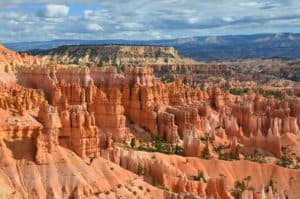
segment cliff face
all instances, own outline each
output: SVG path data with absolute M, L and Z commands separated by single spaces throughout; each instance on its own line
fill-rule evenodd
M 54 61 L 63 63 L 68 64 L 81 64 L 92 63 L 99 66 L 108 65 L 125 65 L 132 64 L 136 65 L 149 64 L 168 64 L 178 62 L 182 62 L 186 61 L 193 62 L 192 60 L 185 58 L 181 58 L 173 47 L 147 46 L 135 46 L 113 45 L 101 45 L 97 46 L 89 45 L 81 45 L 77 46 L 63 46 L 45 51 L 44 51 L 39 54 Z
M 65 64 L 76 64 L 101 67 L 106 66 L 114 66 L 118 71 L 125 72 L 127 67 L 146 66 L 152 68 L 155 75 L 165 82 L 171 82 L 175 80 L 180 80 L 187 85 L 198 86 L 204 88 L 215 86 L 226 89 L 232 89 L 232 93 L 237 90 L 254 89 L 262 93 L 270 93 L 276 95 L 280 95 L 284 93 L 299 95 L 297 84 L 299 69 L 299 63 L 296 61 L 272 60 L 251 59 L 231 61 L 205 62 L 198 62 L 184 57 L 178 54 L 172 47 L 152 46 L 100 45 L 73 45 L 71 46 L 63 46 L 38 53 L 44 62 L 51 60 Z
M 300 127 L 300 98 L 287 96 L 277 99 L 273 97 L 266 98 L 259 94 L 251 91 L 242 96 L 234 95 L 215 87 L 204 90 L 190 87 L 180 82 L 164 83 L 153 75 L 153 69 L 148 67 L 126 67 L 123 74 L 118 74 L 115 68 L 107 67 L 69 67 L 52 62 L 46 63 L 37 58 L 35 62 L 26 61 L 21 57 L 19 62 L 10 61 L 10 56 L 5 50 L 2 54 L 8 67 L 16 66 L 11 73 L 17 80 L 13 83 L 0 85 L 0 185 L 0 193 L 6 198 L 116 198 L 120 197 L 135 198 L 195 198 L 199 197 L 232 198 L 237 195 L 243 198 L 276 199 L 285 197 L 296 198 L 300 195 L 299 188 Z M 28 56 L 29 60 L 36 58 Z M 21 56 L 13 53 L 16 57 Z

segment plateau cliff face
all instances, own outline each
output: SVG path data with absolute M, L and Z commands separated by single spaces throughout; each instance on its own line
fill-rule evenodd
M 90 63 L 95 64 L 98 66 L 109 65 L 117 65 L 115 66 L 124 65 L 162 64 L 169 64 L 179 62 L 196 62 L 186 58 L 180 57 L 175 49 L 171 47 L 155 46 L 146 46 L 107 45 L 75 45 L 73 46 L 63 46 L 56 48 L 44 51 L 38 54 L 57 62 L 68 64 L 86 64 Z

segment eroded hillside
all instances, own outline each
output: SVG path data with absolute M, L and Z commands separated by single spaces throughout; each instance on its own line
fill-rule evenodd
M 271 95 L 263 95 L 251 88 L 243 95 L 234 95 L 215 86 L 202 89 L 198 86 L 192 87 L 177 80 L 166 84 L 154 75 L 155 67 L 127 67 L 119 74 L 115 67 L 101 67 L 57 64 L 55 58 L 50 61 L 43 58 L 18 54 L 2 47 L 0 54 L 1 70 L 0 103 L 0 196 L 4 198 L 170 198 L 210 198 L 219 199 L 242 198 L 276 199 L 287 198 L 297 199 L 300 195 L 300 130 L 300 99 L 293 94 L 275 97 Z M 221 75 L 221 70 L 207 69 L 208 73 Z M 152 54 L 160 49 L 150 50 Z M 7 76 L 12 77 L 11 81 L 7 81 Z M 195 66 L 186 64 L 186 68 Z M 138 49 L 134 54 L 140 54 Z

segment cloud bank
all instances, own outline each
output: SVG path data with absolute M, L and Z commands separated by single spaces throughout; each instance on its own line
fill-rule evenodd
M 300 32 L 300 2 L 297 0 L 212 0 L 208 1 L 192 0 L 100 0 L 70 0 L 63 6 L 59 0 L 12 0 L 0 2 L 0 42 L 28 41 L 39 40 L 66 39 L 162 39 L 207 35 L 248 34 L 270 32 Z
M 65 5 L 49 4 L 47 5 L 46 5 L 44 10 L 43 12 L 43 16 L 51 18 L 59 18 L 67 16 L 69 11 L 69 7 Z

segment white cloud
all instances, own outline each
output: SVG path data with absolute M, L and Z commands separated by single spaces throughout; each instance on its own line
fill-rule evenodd
M 194 24 L 198 22 L 199 21 L 197 17 L 192 17 L 188 19 L 188 23 L 190 24 Z
M 19 22 L 25 22 L 27 19 L 27 15 L 23 15 L 19 13 L 15 12 L 5 12 L 7 13 L 1 12 L 0 14 L 0 18 L 7 20 L 13 20 Z
M 83 15 L 83 19 L 89 21 L 106 21 L 106 23 L 109 23 L 109 17 L 110 17 L 112 13 L 107 10 L 103 9 L 99 10 L 84 10 Z
M 103 31 L 103 28 L 99 25 L 95 23 L 91 23 L 86 25 L 86 29 L 89 31 L 95 32 L 99 31 Z
M 234 19 L 232 17 L 228 16 L 226 16 L 222 17 L 223 20 L 227 22 L 232 22 Z
M 133 22 L 125 22 L 122 24 L 124 27 L 125 28 L 132 29 L 136 29 L 140 27 L 141 27 L 141 25 L 137 23 Z
M 258 7 L 260 4 L 258 2 L 254 1 L 250 2 L 252 1 L 248 2 L 241 2 L 240 5 L 243 6 L 256 7 Z
M 45 17 L 54 18 L 61 18 L 67 16 L 69 12 L 69 7 L 65 5 L 51 4 L 47 4 L 45 8 L 44 13 L 43 13 Z
M 87 19 L 88 19 L 92 16 L 93 12 L 92 10 L 85 10 L 84 13 L 84 18 Z
M 156 39 L 185 37 L 207 35 L 230 34 L 249 34 L 261 32 L 283 32 L 300 30 L 300 7 L 299 0 L 213 0 L 207 1 L 185 0 L 155 0 L 151 3 L 147 0 L 70 0 L 66 1 L 56 0 L 0 0 L 0 8 L 6 7 L 0 10 L 0 38 L 11 41 L 49 40 L 56 34 L 57 38 L 90 39 Z M 64 6 L 62 2 L 67 2 Z M 39 10 L 43 5 L 43 9 Z
M 160 32 L 151 30 L 150 30 L 146 33 L 153 39 L 160 39 L 161 37 L 161 36 Z

